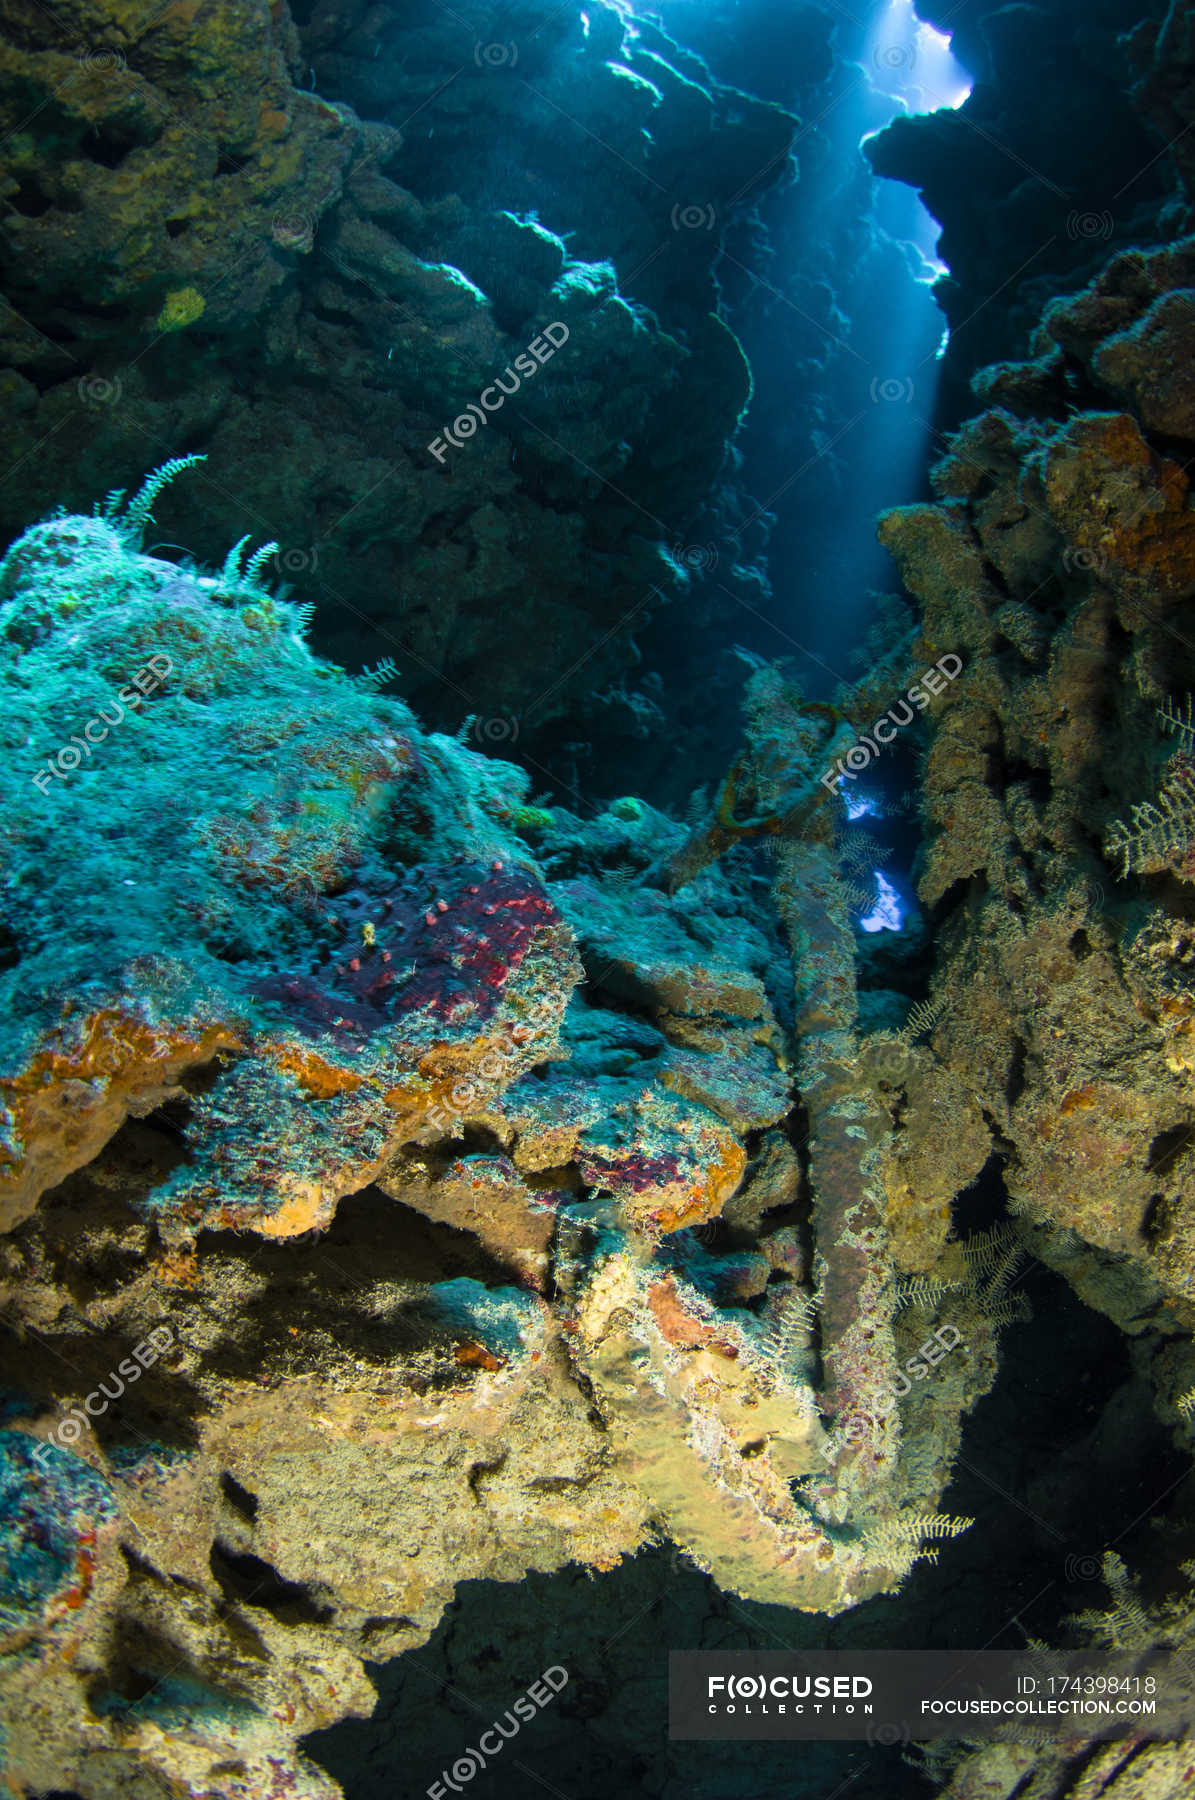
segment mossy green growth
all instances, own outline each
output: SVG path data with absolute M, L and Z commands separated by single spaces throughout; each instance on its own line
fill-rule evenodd
M 552 810 L 536 806 L 518 806 L 512 814 L 512 822 L 514 829 L 520 832 L 536 833 L 550 830 L 555 822 Z
M 621 820 L 636 823 L 641 822 L 645 816 L 643 802 L 632 796 L 622 796 L 611 801 L 607 810 L 613 816 Z
M 167 294 L 156 320 L 156 329 L 162 332 L 169 332 L 183 329 L 201 317 L 206 308 L 206 302 L 201 294 L 191 286 L 171 291 Z

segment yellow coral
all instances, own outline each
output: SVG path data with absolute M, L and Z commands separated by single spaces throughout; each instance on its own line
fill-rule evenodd
M 554 814 L 547 808 L 527 805 L 516 807 L 510 815 L 512 824 L 517 831 L 541 831 L 549 829 L 554 821 Z
M 168 292 L 156 322 L 156 329 L 164 332 L 181 330 L 197 320 L 205 310 L 206 303 L 202 295 L 193 287 L 186 287 Z

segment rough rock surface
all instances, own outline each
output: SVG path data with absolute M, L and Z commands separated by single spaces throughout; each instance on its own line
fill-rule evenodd
M 606 731 L 650 703 L 626 693 L 635 633 L 665 600 L 685 601 L 696 577 L 680 556 L 712 508 L 745 534 L 722 582 L 758 594 L 764 529 L 737 487 L 731 444 L 752 387 L 746 359 L 721 315 L 713 273 L 721 237 L 695 214 L 709 204 L 728 222 L 784 171 L 794 120 L 781 109 L 720 85 L 653 26 L 633 30 L 615 5 L 506 8 L 498 41 L 489 7 L 417 17 L 400 5 L 270 5 L 267 0 L 210 0 L 178 10 L 146 0 L 72 0 L 39 16 L 16 4 L 0 9 L 0 193 L 7 204 L 0 260 L 8 302 L 0 327 L 0 382 L 9 423 L 9 475 L 0 502 L 4 538 L 61 499 L 77 505 L 171 452 L 205 450 L 204 477 L 165 503 L 163 533 L 213 557 L 244 532 L 279 545 L 276 564 L 319 609 L 319 641 L 352 667 L 392 652 L 422 713 L 453 729 L 473 713 L 492 744 L 571 715 Z M 599 175 L 584 152 L 609 142 Z
M 30 1786 L 66 1780 L 88 1800 L 155 1776 L 193 1795 L 332 1794 L 296 1740 L 372 1704 L 366 1665 L 424 1642 L 462 1579 L 514 1580 L 575 1560 L 600 1570 L 667 1536 L 732 1592 L 821 1613 L 888 1591 L 967 1523 L 937 1509 L 964 1414 L 995 1376 L 996 1326 L 977 1305 L 928 1406 L 897 1373 L 932 1332 L 922 1293 L 905 1310 L 886 1257 L 882 1164 L 850 1143 L 850 1019 L 843 1017 L 832 1094 L 809 1075 L 811 1210 L 792 1116 L 791 969 L 752 883 L 707 867 L 670 895 L 649 884 L 660 847 L 682 849 L 686 831 L 627 796 L 592 821 L 527 804 L 524 773 L 420 727 L 406 706 L 311 655 L 300 610 L 265 586 L 261 560 L 239 545 L 216 575 L 138 549 L 169 468 L 131 499 L 33 526 L 0 563 L 4 762 L 3 1307 L 32 1354 L 7 1384 L 3 1552 L 16 1576 L 2 1694 L 9 1763 Z M 784 814 L 786 781 L 806 782 L 823 733 L 771 673 L 753 684 L 754 783 Z M 786 915 L 806 1012 L 811 961 L 790 899 Z M 825 954 L 851 960 L 851 935 L 839 906 Z M 880 1142 L 888 1116 L 884 1090 L 865 1076 Z M 821 855 L 836 855 L 834 810 L 827 802 Z M 135 862 L 119 824 L 144 820 Z
M 921 609 L 917 655 L 955 654 L 964 661 L 948 707 L 931 717 L 920 801 L 927 835 L 918 880 L 936 940 L 929 1064 L 918 1050 L 895 1076 L 905 1102 L 896 1166 L 923 1171 L 915 1192 L 927 1198 L 946 1166 L 938 1150 L 989 1137 L 1027 1253 L 1052 1268 L 1131 1340 L 1158 1418 L 1189 1448 L 1195 1287 L 1191 1089 L 1192 750 L 1192 645 L 1186 621 L 1195 572 L 1188 471 L 1195 421 L 1183 372 L 1191 357 L 1193 240 L 1117 253 L 1087 287 L 1046 307 L 1028 362 L 992 365 L 974 383 L 985 409 L 950 439 L 932 474 L 936 502 L 889 512 L 880 529 Z M 1101 1793 L 1163 1796 L 1186 1790 L 1190 1759 L 1139 1741 L 1086 1754 L 1081 1781 L 1063 1756 L 1010 1744 L 955 1753 L 949 1797 Z M 1161 1544 L 1137 1570 L 1104 1555 L 1109 1608 L 1071 1622 L 1110 1649 L 1177 1648 L 1185 1672 L 1191 1639 L 1190 1566 Z M 949 1280 L 953 1247 L 920 1241 L 909 1265 Z M 1182 1522 L 1161 1512 L 1154 1532 L 1181 1542 Z
M 1022 354 L 1042 310 L 1056 294 L 1081 286 L 1115 248 L 1191 229 L 1190 153 L 1187 126 L 1192 63 L 1189 23 L 1182 6 L 1138 5 L 1129 0 L 1060 0 L 1050 7 L 970 0 L 961 6 L 927 0 L 919 15 L 953 35 L 955 49 L 975 76 L 975 87 L 963 107 L 897 119 L 865 147 L 873 170 L 916 187 L 942 230 L 939 249 L 949 271 L 934 288 L 951 330 L 940 409 L 951 423 L 970 410 L 968 383 L 974 372 L 999 357 Z
M 978 1101 L 1008 1157 L 1008 1187 L 1021 1209 L 1114 1259 L 1127 1259 L 1154 1284 L 1159 1309 L 1190 1324 L 1186 1225 L 1189 976 L 1182 896 L 1190 831 L 1183 696 L 1192 676 L 1181 616 L 1195 573 L 1186 473 L 1174 450 L 1195 431 L 1178 387 L 1168 396 L 1162 433 L 1155 387 L 1159 344 L 1180 368 L 1193 314 L 1184 288 L 1191 241 L 1161 251 L 1119 255 L 1088 290 L 1047 310 L 1035 364 L 991 368 L 979 385 L 992 406 L 958 433 L 933 474 L 939 503 L 889 514 L 881 528 L 922 608 L 926 650 L 954 650 L 967 664 L 928 750 L 923 802 L 930 833 L 919 889 L 938 919 L 942 961 L 935 986 L 949 1005 L 933 1046 Z

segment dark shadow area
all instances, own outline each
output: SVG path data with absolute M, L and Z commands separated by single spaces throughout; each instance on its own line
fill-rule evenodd
M 571 1567 L 551 1576 L 532 1572 L 517 1587 L 465 1582 L 428 1645 L 373 1671 L 380 1697 L 374 1719 L 344 1723 L 307 1741 L 308 1752 L 343 1784 L 348 1800 L 388 1800 L 421 1795 L 546 1668 L 558 1664 L 570 1675 L 565 1688 L 469 1786 L 476 1800 L 504 1800 L 548 1782 L 569 1796 L 658 1792 L 675 1782 L 696 1800 L 821 1800 L 848 1780 L 852 1796 L 910 1800 L 932 1790 L 897 1750 L 864 1744 L 690 1744 L 667 1741 L 667 1653 L 673 1649 L 1022 1648 L 1022 1631 L 1057 1642 L 1071 1613 L 1104 1603 L 1098 1568 L 1104 1548 L 1116 1548 L 1131 1565 L 1156 1509 L 1185 1471 L 1136 1376 L 1125 1340 L 1107 1319 L 1083 1306 L 1053 1273 L 1031 1263 L 1018 1283 L 1033 1304 L 1033 1319 L 1003 1331 L 998 1384 L 967 1419 L 955 1479 L 942 1500 L 942 1510 L 975 1518 L 974 1527 L 941 1547 L 937 1565 L 919 1564 L 897 1595 L 875 1599 L 833 1620 L 727 1596 L 670 1547 L 643 1554 L 598 1577 Z M 968 1233 L 999 1217 L 1000 1185 L 995 1161 L 964 1202 Z
M 325 1625 L 335 1617 L 335 1608 L 319 1601 L 310 1586 L 286 1580 L 269 1563 L 252 1554 L 235 1552 L 217 1541 L 211 1548 L 210 1561 L 212 1572 L 226 1599 L 266 1610 L 281 1623 L 289 1625 Z

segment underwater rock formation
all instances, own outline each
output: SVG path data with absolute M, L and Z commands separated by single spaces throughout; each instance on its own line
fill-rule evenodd
M 940 964 L 935 986 L 947 1008 L 933 1047 L 977 1098 L 1008 1159 L 1006 1175 L 1015 1206 L 1048 1229 L 1035 1237 L 1035 1253 L 1083 1276 L 1083 1296 L 1137 1331 L 1152 1314 L 1190 1328 L 1192 1288 L 1189 1229 L 1187 925 L 1181 897 L 1189 871 L 1188 725 L 1182 697 L 1194 675 L 1182 619 L 1195 576 L 1195 546 L 1180 447 L 1195 431 L 1181 382 L 1160 384 L 1160 355 L 1184 367 L 1192 313 L 1186 283 L 1195 245 L 1185 239 L 1166 249 L 1117 255 L 1090 287 L 1047 308 L 1031 362 L 985 370 L 976 388 L 991 406 L 953 438 L 932 476 L 940 502 L 888 514 L 881 529 L 922 609 L 926 650 L 954 650 L 966 664 L 929 746 L 922 798 L 930 834 L 919 890 L 939 921 Z
M 4 1556 L 14 1579 L 2 1695 L 8 1764 L 31 1787 L 66 1781 L 91 1800 L 148 1771 L 194 1795 L 331 1795 L 336 1789 L 295 1747 L 300 1736 L 373 1704 L 366 1664 L 425 1642 L 459 1581 L 586 1563 L 601 1570 L 666 1535 L 732 1592 L 830 1614 L 886 1590 L 967 1523 L 938 1510 L 963 1415 L 995 1377 L 997 1318 L 980 1291 L 1001 1247 L 966 1246 L 952 1278 L 902 1289 L 885 1193 L 888 1089 L 868 1072 L 851 1011 L 850 932 L 836 897 L 837 809 L 827 791 L 817 848 L 784 851 L 777 878 L 796 964 L 808 1133 L 794 1141 L 788 1047 L 793 975 L 776 928 L 734 872 L 700 868 L 671 895 L 647 884 L 661 846 L 680 852 L 687 829 L 626 796 L 592 820 L 528 804 L 525 773 L 421 727 L 406 706 L 311 654 L 302 610 L 264 586 L 263 556 L 238 545 L 217 574 L 143 553 L 151 506 L 178 462 L 87 516 L 59 515 L 29 530 L 0 563 L 5 961 L 2 1303 L 30 1355 L 5 1398 Z M 827 721 L 770 673 L 752 684 L 746 785 L 780 816 L 822 763 Z
M 863 147 L 875 173 L 910 183 L 942 226 L 940 253 L 949 270 L 934 287 L 950 330 L 940 408 L 951 425 L 969 410 L 968 379 L 998 357 L 1022 354 L 1043 307 L 1056 295 L 1089 279 L 1112 249 L 1190 229 L 1189 152 L 1182 137 L 1192 66 L 1181 7 L 1144 7 L 1121 0 L 1058 0 L 1050 6 L 971 0 L 961 8 L 941 0 L 924 0 L 919 16 L 953 34 L 956 51 L 977 78 L 972 94 L 961 108 L 896 119 Z
M 61 493 L 72 507 L 168 450 L 203 446 L 85 514 L 60 508 L 0 559 L 0 1296 L 9 1354 L 0 1386 L 0 1787 L 16 1796 L 335 1799 L 314 1733 L 371 1714 L 390 1674 L 494 1662 L 494 1582 L 501 1652 L 523 1643 L 527 1596 L 543 1581 L 688 1584 L 687 1640 L 726 1643 L 741 1601 L 782 1608 L 800 1646 L 969 1631 L 966 1579 L 997 1584 L 965 1429 L 1031 1459 L 1008 1374 L 1031 1266 L 1077 1334 L 1061 1365 L 1113 1344 L 1120 1385 L 1039 1480 L 1069 1524 L 1108 1467 L 1139 1473 L 1163 1447 L 1168 1499 L 1195 1450 L 1195 989 L 1195 645 L 1192 641 L 1195 237 L 1145 248 L 1185 207 L 1114 66 L 1124 4 L 960 8 L 960 46 L 988 59 L 970 109 L 885 133 L 874 154 L 940 206 L 954 271 L 943 293 L 956 331 L 947 408 L 980 354 L 979 405 L 933 467 L 933 499 L 887 513 L 880 531 L 918 608 L 882 611 L 864 677 L 817 701 L 748 648 L 701 678 L 683 718 L 656 676 L 631 677 L 643 622 L 684 619 L 673 679 L 711 660 L 711 589 L 759 603 L 767 516 L 745 500 L 737 438 L 751 387 L 739 304 L 786 306 L 759 442 L 818 457 L 822 520 L 793 536 L 819 558 L 853 504 L 834 454 L 858 346 L 826 272 L 876 270 L 863 164 L 830 165 L 816 116 L 799 128 L 811 179 L 769 284 L 757 192 L 786 182 L 795 119 L 847 100 L 850 33 L 802 9 L 803 70 L 753 101 L 617 1 L 465 14 L 376 0 L 206 0 L 192 8 L 72 0 L 44 27 L 0 2 L 0 164 L 13 302 L 0 325 L 20 524 Z M 1106 1650 L 1195 1652 L 1189 1527 L 1134 1486 L 1111 1551 L 1052 1532 L 1049 1582 L 1098 1596 L 1061 1629 Z M 1190 1786 L 1184 1747 L 1077 1737 L 1062 1746 L 935 1744 L 919 1775 L 950 1796 L 1155 1799 Z M 1177 8 L 1133 32 L 1133 102 L 1189 177 L 1189 23 Z M 742 740 L 681 822 L 620 787 L 632 762 L 708 779 L 693 716 L 747 667 Z M 903 856 L 888 893 L 903 930 L 869 938 L 881 847 L 861 818 L 860 768 Z M 1066 32 L 1092 75 L 1044 112 L 1018 68 L 1056 75 Z M 564 806 L 506 758 L 543 731 Z M 675 1799 L 686 1766 L 657 1745 L 642 1790 Z M 594 744 L 619 740 L 599 804 L 577 793 Z M 1153 171 L 1105 216 L 1101 191 L 1140 159 Z M 610 1728 L 636 1675 L 589 1706 Z M 750 1757 L 734 1770 L 693 1793 L 744 1791 Z M 882 721 L 909 733 L 876 774 Z M 1109 144 L 1098 182 L 1089 155 L 1097 117 Z
M 949 1077 L 934 1104 L 948 1140 L 968 1116 L 998 1157 L 1023 1250 L 1053 1269 L 1129 1338 L 1157 1415 L 1187 1455 L 1191 1444 L 1195 1251 L 1191 1108 L 1191 925 L 1195 652 L 1186 623 L 1195 577 L 1188 466 L 1195 443 L 1195 415 L 1189 390 L 1195 239 L 1115 254 L 1084 289 L 1046 305 L 1027 360 L 984 368 L 973 383 L 984 410 L 949 439 L 931 474 L 936 501 L 887 513 L 880 529 L 920 607 L 919 657 L 953 653 L 964 662 L 947 707 L 930 716 L 920 802 L 927 833 L 917 884 L 936 937 L 928 1049 L 894 1074 L 909 1138 L 925 1116 L 916 1083 L 927 1066 Z M 947 1795 L 1078 1794 L 1098 1775 L 1101 1793 L 1171 1794 L 1190 1778 L 1185 1759 L 1158 1743 L 1106 1749 L 1073 1743 L 1087 1758 L 1081 1783 L 1066 1758 L 1016 1744 L 955 1752 Z M 1103 1558 L 1111 1609 L 1076 1622 L 1111 1649 L 1177 1648 L 1188 1660 L 1193 1630 L 1181 1522 L 1158 1519 L 1154 1528 L 1175 1540 L 1161 1555 L 1148 1602 L 1117 1555 Z

